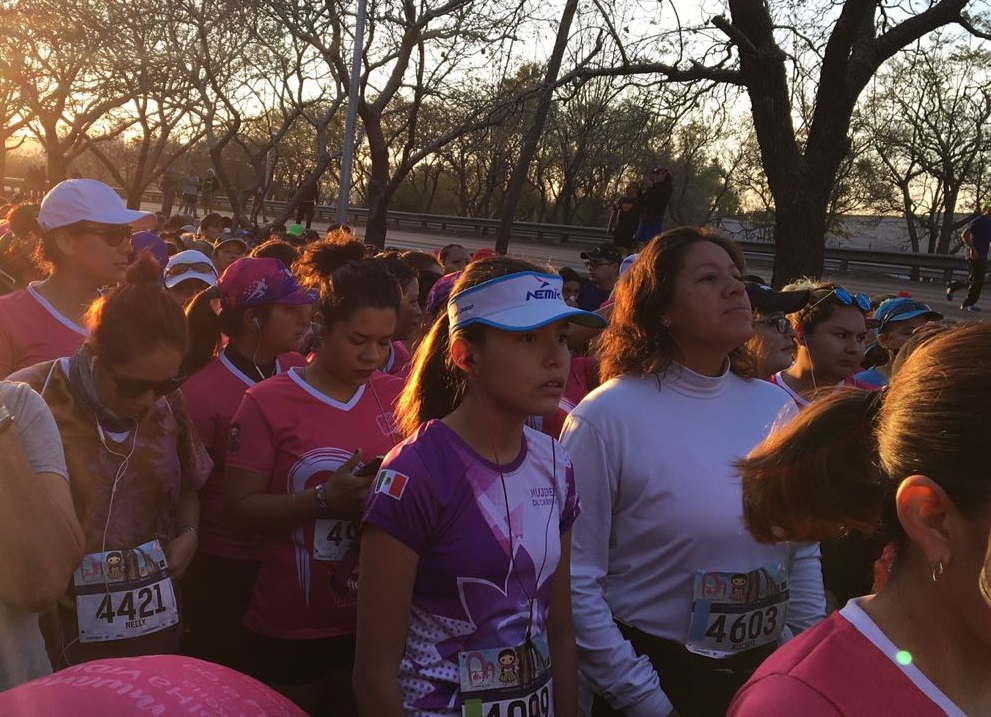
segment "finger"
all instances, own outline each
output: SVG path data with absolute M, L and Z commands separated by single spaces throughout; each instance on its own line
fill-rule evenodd
M 361 448 L 358 448 L 350 458 L 342 464 L 338 470 L 340 472 L 344 472 L 351 473 L 361 460 L 363 453 Z

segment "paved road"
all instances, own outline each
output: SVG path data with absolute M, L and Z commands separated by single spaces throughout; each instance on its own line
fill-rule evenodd
M 824 274 L 824 280 L 837 282 L 847 288 L 851 293 L 862 292 L 871 295 L 908 291 L 914 297 L 929 304 L 949 319 L 962 321 L 980 319 L 982 314 L 959 310 L 959 302 L 965 296 L 965 292 L 958 293 L 953 303 L 946 301 L 944 286 L 938 283 L 921 283 L 891 277 L 883 274 L 850 271 Z M 418 249 L 432 251 L 452 242 L 461 244 L 471 251 L 481 248 L 493 246 L 494 237 L 480 239 L 472 235 L 432 234 L 389 228 L 386 245 L 404 249 Z M 582 249 L 564 244 L 541 244 L 523 240 L 510 244 L 510 253 L 558 267 L 570 266 L 584 273 L 583 262 L 579 255 Z M 750 266 L 748 271 L 770 278 L 771 268 L 770 263 L 755 261 Z M 986 289 L 986 301 L 981 302 L 991 311 L 991 284 Z M 313 228 L 322 232 L 329 224 L 314 221 Z M 363 226 L 354 226 L 359 239 L 363 236 Z M 143 208 L 152 211 L 159 207 L 147 203 Z M 961 258 L 961 272 L 965 263 Z M 603 230 L 603 240 L 608 239 Z

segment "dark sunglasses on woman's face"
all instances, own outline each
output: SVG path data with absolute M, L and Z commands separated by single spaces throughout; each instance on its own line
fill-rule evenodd
M 763 317 L 755 319 L 755 323 L 758 323 L 774 327 L 778 333 L 785 334 L 787 333 L 791 326 L 790 322 L 786 317 L 768 318 Z
M 204 262 L 186 262 L 175 264 L 167 269 L 164 276 L 168 278 L 192 272 L 204 274 L 210 274 L 215 276 L 216 272 L 213 266 Z
M 91 234 L 100 236 L 106 244 L 112 247 L 120 246 L 124 241 L 129 240 L 131 233 L 131 229 L 129 225 L 104 224 L 85 222 L 79 222 L 66 228 L 70 233 L 78 235 L 83 234 Z
M 111 366 L 106 367 L 116 386 L 116 392 L 121 398 L 130 399 L 135 399 L 144 395 L 150 391 L 157 397 L 171 393 L 179 389 L 188 377 L 183 373 L 163 381 L 156 382 L 140 379 L 134 379 L 119 376 Z

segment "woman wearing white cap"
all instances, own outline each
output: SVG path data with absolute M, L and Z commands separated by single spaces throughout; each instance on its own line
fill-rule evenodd
M 417 351 L 411 376 L 400 401 L 397 417 L 408 439 L 388 454 L 367 502 L 362 534 L 355 683 L 362 714 L 383 715 L 575 714 L 577 707 L 577 664 L 570 613 L 569 574 L 570 528 L 580 511 L 569 459 L 555 439 L 524 426 L 528 416 L 549 414 L 557 408 L 569 372 L 568 322 L 601 325 L 602 318 L 564 304 L 561 278 L 520 260 L 495 258 L 470 263 L 456 282 L 448 307 Z
M 184 308 L 203 290 L 216 285 L 218 277 L 218 272 L 212 260 L 201 252 L 194 250 L 185 250 L 173 255 L 166 265 L 164 275 L 165 285 L 172 297 L 178 305 Z
M 0 298 L 0 379 L 21 368 L 43 361 L 70 355 L 82 344 L 89 332 L 81 323 L 90 302 L 97 297 L 100 289 L 114 284 L 122 279 L 128 267 L 131 227 L 154 221 L 151 213 L 128 209 L 113 189 L 97 180 L 87 179 L 65 180 L 52 188 L 42 201 L 37 218 L 42 239 L 41 248 L 43 258 L 52 266 L 48 278 Z
M 740 485 L 732 466 L 764 438 L 778 419 L 794 411 L 785 391 L 756 379 L 741 346 L 752 336 L 752 311 L 741 275 L 745 263 L 738 247 L 730 240 L 706 229 L 678 228 L 651 240 L 617 288 L 610 324 L 599 341 L 603 385 L 583 400 L 567 418 L 561 439 L 572 460 L 585 514 L 574 528 L 572 579 L 575 628 L 582 672 L 597 694 L 592 715 L 723 717 L 733 695 L 778 643 L 822 618 L 825 604 L 816 546 L 760 546 L 743 529 Z

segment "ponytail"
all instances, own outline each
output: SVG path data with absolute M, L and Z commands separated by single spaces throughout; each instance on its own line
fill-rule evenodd
M 446 305 L 439 309 L 438 315 L 426 337 L 417 348 L 413 360 L 410 375 L 397 403 L 395 415 L 400 434 L 408 437 L 424 422 L 446 416 L 459 405 L 467 389 L 467 376 L 450 358 L 450 325 Z M 547 272 L 547 268 L 520 259 L 498 256 L 470 263 L 461 273 L 451 291 L 451 297 L 468 288 L 502 276 L 525 271 Z M 458 331 L 459 336 L 474 345 L 481 345 L 484 341 L 486 326 L 474 323 Z
M 243 321 L 245 313 L 250 310 L 262 324 L 268 317 L 272 305 L 268 304 L 238 309 L 223 309 L 217 314 L 213 308 L 213 301 L 220 299 L 220 287 L 216 285 L 203 290 L 195 297 L 186 308 L 186 318 L 189 334 L 189 346 L 183 364 L 186 374 L 191 375 L 205 366 L 222 348 L 223 336 L 227 336 L 233 344 L 243 335 Z
M 845 527 L 871 535 L 881 525 L 885 492 L 883 476 L 879 464 L 876 429 L 883 394 L 850 389 L 818 399 L 780 430 L 768 437 L 736 466 L 742 479 L 744 519 L 747 528 L 758 542 L 770 543 L 785 540 L 816 541 L 836 536 Z
M 220 297 L 218 286 L 212 286 L 198 293 L 186 308 L 186 318 L 189 335 L 189 346 L 183 364 L 187 375 L 192 375 L 206 365 L 219 349 L 221 341 L 221 319 L 213 308 L 212 301 Z

